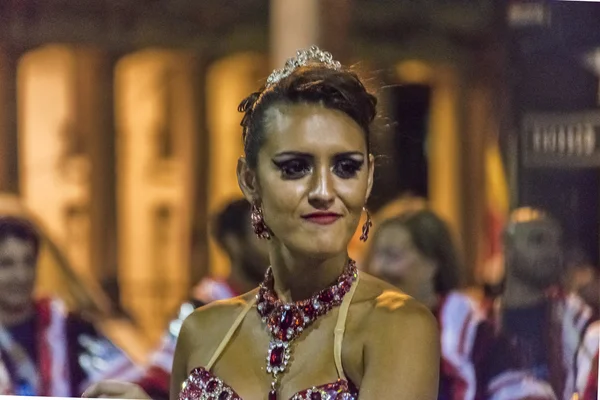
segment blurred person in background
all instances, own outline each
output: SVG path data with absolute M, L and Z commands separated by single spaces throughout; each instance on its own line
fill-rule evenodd
M 34 225 L 27 219 L 11 216 L 0 216 L 0 353 L 6 365 L 11 381 L 11 392 L 16 395 L 57 396 L 79 396 L 91 382 L 120 375 L 119 366 L 129 366 L 131 362 L 124 353 L 96 330 L 93 324 L 75 313 L 67 311 L 62 301 L 55 298 L 36 299 L 33 294 L 37 271 L 38 252 L 40 245 L 40 236 Z
M 268 247 L 254 233 L 250 220 L 251 210 L 250 204 L 246 199 L 242 198 L 226 204 L 221 211 L 217 214 L 212 223 L 212 236 L 220 247 L 226 254 L 230 263 L 230 272 L 226 280 L 207 277 L 194 287 L 191 300 L 196 308 L 212 302 L 237 296 L 248 291 L 257 286 L 264 276 L 268 263 Z
M 563 231 L 558 221 L 541 211 L 530 208 L 521 208 L 512 213 L 507 225 L 504 239 L 506 267 L 505 287 L 501 302 L 501 329 L 515 339 L 520 352 L 524 355 L 527 366 L 539 378 L 550 382 L 558 398 L 568 400 L 585 392 L 585 386 L 592 369 L 592 360 L 598 351 L 599 340 L 598 333 L 588 329 L 593 321 L 593 311 L 576 293 L 567 293 L 563 287 L 567 271 L 563 243 Z M 586 331 L 593 336 L 586 341 Z
M 589 325 L 586 330 L 577 352 L 573 374 L 573 381 L 576 388 L 576 394 L 572 395 L 574 400 L 598 400 L 598 381 L 599 377 L 598 372 L 600 351 L 599 347 L 600 335 L 600 321 L 596 320 Z M 576 396 L 580 396 L 578 399 Z
M 414 211 L 427 208 L 427 201 L 423 198 L 409 193 L 405 193 L 400 196 L 388 202 L 382 207 L 372 217 L 369 215 L 374 226 L 378 226 L 380 222 L 408 211 Z M 359 227 L 352 238 L 348 247 L 349 256 L 356 260 L 358 268 L 362 270 L 364 267 L 365 257 L 369 254 L 369 250 L 371 246 L 371 241 L 364 242 L 360 239 L 362 235 L 362 228 L 367 219 L 367 214 L 363 212 Z
M 449 229 L 445 222 L 429 209 L 415 209 L 385 220 L 379 226 L 374 235 L 372 247 L 365 266 L 369 272 L 391 283 L 406 293 L 428 306 L 438 318 L 440 325 L 442 358 L 439 400 L 510 399 L 514 400 L 533 399 L 553 399 L 552 390 L 546 382 L 537 380 L 522 370 L 521 362 L 505 337 L 496 334 L 493 324 L 488 315 L 483 288 L 462 290 L 460 261 Z
M 254 233 L 250 220 L 251 209 L 250 203 L 244 198 L 228 203 L 215 217 L 212 224 L 212 234 L 218 244 L 227 255 L 230 263 L 230 274 L 226 280 L 209 277 L 204 278 L 200 283 L 193 288 L 191 299 L 182 305 L 177 316 L 170 324 L 157 351 L 152 354 L 150 364 L 144 375 L 137 383 L 154 399 L 167 399 L 169 395 L 169 390 L 171 371 L 177 338 L 182 324 L 186 317 L 197 308 L 217 300 L 222 300 L 238 296 L 249 291 L 257 286 L 263 278 L 268 264 L 268 250 L 266 244 L 260 241 Z

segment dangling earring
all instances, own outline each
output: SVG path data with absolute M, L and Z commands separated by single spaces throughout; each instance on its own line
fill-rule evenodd
M 263 239 L 270 240 L 271 236 L 269 229 L 264 221 L 262 210 L 257 204 L 258 203 L 254 202 L 251 207 L 251 222 L 255 233 L 259 239 Z
M 363 207 L 363 209 L 366 213 L 367 217 L 367 219 L 363 225 L 362 228 L 362 233 L 360 237 L 360 241 L 366 242 L 368 238 L 369 231 L 373 224 L 371 219 L 370 214 L 366 207 Z

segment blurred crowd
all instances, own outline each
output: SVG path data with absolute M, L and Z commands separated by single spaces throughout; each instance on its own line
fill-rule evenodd
M 392 284 L 429 307 L 439 322 L 442 355 L 439 400 L 596 399 L 598 394 L 598 352 L 600 333 L 599 307 L 600 291 L 599 269 L 581 249 L 567 240 L 557 220 L 540 210 L 524 208 L 513 211 L 504 226 L 502 264 L 490 279 L 477 285 L 465 285 L 465 271 L 451 231 L 445 221 L 429 208 L 425 200 L 404 201 L 402 207 L 388 208 L 375 216 L 374 233 L 365 252 L 359 261 L 360 269 Z M 250 205 L 244 200 L 236 200 L 226 205 L 212 222 L 212 235 L 228 256 L 232 270 L 226 280 L 207 277 L 197 284 L 165 330 L 163 338 L 145 365 L 137 365 L 82 315 L 67 309 L 61 299 L 36 297 L 34 291 L 40 237 L 35 223 L 25 215 L 0 214 L 0 394 L 59 396 L 79 396 L 92 382 L 114 378 L 139 383 L 155 400 L 168 398 L 170 373 L 177 337 L 183 320 L 196 308 L 216 300 L 233 297 L 257 287 L 269 263 L 266 245 L 255 236 L 250 223 Z

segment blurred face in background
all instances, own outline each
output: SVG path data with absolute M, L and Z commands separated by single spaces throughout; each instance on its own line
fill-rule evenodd
M 0 241 L 0 313 L 9 312 L 17 312 L 31 307 L 36 274 L 36 249 L 32 242 L 14 237 L 8 236 Z
M 432 308 L 437 300 L 434 287 L 434 279 L 437 269 L 435 262 L 422 254 L 414 244 L 409 231 L 397 224 L 383 225 L 375 236 L 372 249 L 371 260 L 368 266 L 368 271 L 378 277 L 394 285 L 407 294 Z
M 510 227 L 506 241 L 506 262 L 507 273 L 535 287 L 542 288 L 561 283 L 565 270 L 561 228 L 551 220 L 540 219 L 532 221 L 517 223 Z
M 223 240 L 224 248 L 235 265 L 243 269 L 243 273 L 249 278 L 257 282 L 261 281 L 269 264 L 269 258 L 267 242 L 265 240 L 261 240 L 255 235 L 250 222 L 250 216 L 248 213 L 247 220 L 248 222 L 243 230 L 239 231 L 231 231 L 224 236 Z

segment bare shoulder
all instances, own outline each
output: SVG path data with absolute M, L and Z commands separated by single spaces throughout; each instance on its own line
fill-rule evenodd
M 361 355 L 359 359 L 347 355 L 348 376 L 360 386 L 362 395 L 370 399 L 387 399 L 404 400 L 421 399 L 434 400 L 437 396 L 440 355 L 437 322 L 429 309 L 398 289 L 367 274 L 362 274 L 351 307 L 357 312 L 351 312 L 349 316 L 354 315 L 351 333 L 348 343 L 353 351 Z
M 179 340 L 185 343 L 185 347 L 190 348 L 207 347 L 211 347 L 213 342 L 212 338 L 222 338 L 234 322 L 236 318 L 246 305 L 256 297 L 257 290 L 252 291 L 237 297 L 229 299 L 216 301 L 197 309 L 185 319 L 181 331 Z
M 175 352 L 171 377 L 171 398 L 175 398 L 180 389 L 181 385 L 192 369 L 207 364 L 240 312 L 251 302 L 256 294 L 256 290 L 241 296 L 227 300 L 214 302 L 196 310 L 185 319 L 178 337 Z
M 361 279 L 353 302 L 360 308 L 358 315 L 362 319 L 361 324 L 366 333 L 372 331 L 380 333 L 401 329 L 405 332 L 409 330 L 423 333 L 429 335 L 437 335 L 437 321 L 429 309 L 405 293 L 393 286 L 379 279 L 365 273 L 361 273 Z

